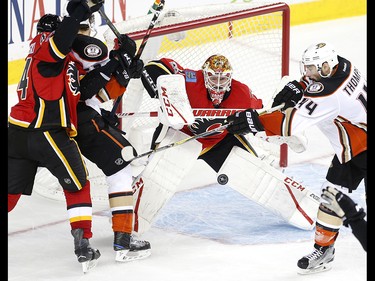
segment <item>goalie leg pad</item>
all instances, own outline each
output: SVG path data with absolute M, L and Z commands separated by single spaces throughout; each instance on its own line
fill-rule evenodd
M 134 231 L 140 235 L 148 230 L 159 212 L 163 207 L 172 197 L 183 179 L 189 171 L 195 162 L 201 150 L 201 144 L 197 141 L 192 141 L 185 144 L 161 151 L 152 155 L 150 161 L 144 170 L 133 182 L 134 218 Z M 185 138 L 188 136 L 180 131 L 169 130 L 165 139 L 159 144 L 162 146 Z
M 251 200 L 261 205 L 280 217 L 293 226 L 306 230 L 310 230 L 314 227 L 319 206 L 320 197 L 316 195 L 308 189 L 289 177 L 260 159 L 252 155 L 239 147 L 234 147 L 221 168 L 218 173 L 218 178 L 226 178 L 227 184 L 232 188 Z

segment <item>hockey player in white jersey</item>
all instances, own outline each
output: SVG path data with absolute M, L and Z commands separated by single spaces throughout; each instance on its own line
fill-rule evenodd
M 310 46 L 304 51 L 300 64 L 302 77 L 300 81 L 289 82 L 277 95 L 274 100 L 273 106 L 285 103 L 283 110 L 259 116 L 250 109 L 228 117 L 227 121 L 234 122 L 227 129 L 236 133 L 265 131 L 267 135 L 275 135 L 290 136 L 302 132 L 308 128 L 315 125 L 322 131 L 329 140 L 335 153 L 326 176 L 326 181 L 322 187 L 322 191 L 330 186 L 338 188 L 343 192 L 351 192 L 356 189 L 363 179 L 366 193 L 367 186 L 367 81 L 356 67 L 348 60 L 338 55 L 332 45 L 328 43 L 318 43 Z M 350 224 L 352 220 L 364 219 L 365 213 L 358 208 L 358 215 L 349 217 L 337 214 L 320 203 L 315 228 L 315 242 L 313 252 L 301 258 L 297 263 L 300 275 L 318 272 L 330 269 L 335 253 L 334 244 L 337 238 L 342 224 Z M 257 121 L 261 122 L 262 126 L 255 128 Z

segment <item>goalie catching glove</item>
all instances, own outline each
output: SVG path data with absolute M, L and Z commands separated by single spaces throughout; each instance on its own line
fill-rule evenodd
M 304 89 L 302 85 L 298 81 L 294 80 L 295 81 L 288 82 L 284 87 L 275 97 L 272 106 L 273 107 L 277 106 L 283 103 L 285 103 L 284 107 L 281 109 L 284 110 L 290 107 L 294 107 L 299 101 L 302 98 Z
M 227 117 L 226 122 L 230 124 L 227 128 L 227 131 L 232 134 L 239 134 L 241 135 L 249 133 L 253 133 L 254 135 L 259 132 L 264 130 L 263 126 L 260 121 L 258 115 L 259 117 L 258 112 L 252 109 L 248 109 L 246 110 L 241 112 L 237 112 L 234 114 Z
M 344 224 L 346 226 L 352 222 L 358 220 L 360 220 L 364 218 L 366 214 L 363 208 L 359 208 L 357 204 L 348 196 L 335 188 L 330 186 L 329 186 L 322 189 L 321 197 L 328 202 L 322 202 L 321 204 L 338 215 L 341 218 L 345 217 Z

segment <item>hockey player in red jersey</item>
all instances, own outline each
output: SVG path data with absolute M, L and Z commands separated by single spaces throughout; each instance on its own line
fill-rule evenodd
M 82 23 L 78 35 L 73 43 L 71 55 L 81 73 L 90 79 L 97 81 L 82 89 L 82 93 L 88 92 L 87 96 L 97 93 L 92 98 L 80 101 L 77 106 L 78 116 L 78 134 L 75 138 L 83 155 L 101 169 L 105 175 L 108 186 L 108 195 L 112 218 L 112 227 L 114 234 L 113 247 L 116 253 L 115 260 L 121 262 L 131 261 L 148 257 L 151 253 L 151 247 L 148 241 L 137 240 L 132 234 L 133 226 L 133 202 L 132 179 L 129 171 L 129 163 L 124 160 L 121 155 L 122 148 L 131 145 L 125 137 L 124 133 L 117 128 L 118 119 L 115 114 L 112 118 L 109 112 L 101 107 L 102 103 L 114 99 L 124 93 L 131 78 L 139 78 L 143 67 L 143 60 L 135 60 L 136 45 L 134 41 L 126 35 L 122 35 L 120 44 L 117 38 L 115 49 L 108 53 L 108 48 L 102 41 L 90 35 L 95 26 L 95 20 L 93 16 L 88 21 Z M 124 59 L 120 65 L 121 56 L 133 59 L 130 64 Z
M 262 100 L 257 98 L 251 91 L 248 86 L 232 78 L 233 70 L 229 61 L 225 56 L 218 54 L 210 56 L 203 64 L 201 69 L 197 70 L 187 69 L 183 68 L 179 63 L 166 57 L 156 61 L 150 61 L 145 68 L 156 85 L 157 76 L 168 74 L 180 74 L 184 76 L 187 95 L 192 108 L 227 109 L 247 109 L 245 108 L 259 109 L 263 107 Z M 243 135 L 231 134 L 224 130 L 208 137 L 197 139 L 202 145 L 202 151 L 198 159 L 204 161 L 217 173 L 233 147 L 238 146 L 252 153 L 254 153 Z M 191 125 L 185 126 L 180 130 L 188 135 L 195 135 L 223 125 L 224 119 L 212 118 L 199 118 Z M 145 78 L 142 76 L 142 81 L 150 96 L 155 98 L 155 93 Z M 157 140 L 157 134 L 160 133 L 163 125 L 161 123 L 153 139 Z
M 226 121 L 233 122 L 227 130 L 237 133 L 246 133 L 251 132 L 255 134 L 259 131 L 265 131 L 267 135 L 276 135 L 289 136 L 302 132 L 312 126 L 317 126 L 326 136 L 329 140 L 335 153 L 326 177 L 327 182 L 323 184 L 322 191 L 336 186 L 342 193 L 355 191 L 363 179 L 366 193 L 367 191 L 367 81 L 357 68 L 348 60 L 336 54 L 335 50 L 331 44 L 322 42 L 311 45 L 303 52 L 301 64 L 302 83 L 295 81 L 288 83 L 280 93 L 275 97 L 273 106 L 285 103 L 284 110 L 258 116 L 252 109 L 228 117 Z M 356 212 L 350 212 L 343 217 L 343 212 L 337 213 L 326 207 L 321 203 L 318 211 L 315 232 L 314 252 L 303 257 L 298 261 L 299 273 L 304 274 L 312 273 L 330 269 L 335 253 L 334 244 L 338 236 L 341 225 L 349 225 L 364 218 L 365 214 L 363 209 L 358 208 Z M 255 127 L 248 124 L 257 124 L 260 120 L 260 126 Z M 366 243 L 361 241 L 363 248 L 367 250 Z
M 90 246 L 89 240 L 92 236 L 92 207 L 90 193 L 90 183 L 87 178 L 87 170 L 77 144 L 72 138 L 77 135 L 77 112 L 76 107 L 81 95 L 78 70 L 76 66 L 69 56 L 72 44 L 77 34 L 80 22 L 89 18 L 92 13 L 98 11 L 104 1 L 70 0 L 67 6 L 69 15 L 61 20 L 57 15 L 47 14 L 41 17 L 37 25 L 37 34 L 30 43 L 30 50 L 25 60 L 25 67 L 22 78 L 17 87 L 18 103 L 11 108 L 8 131 L 8 212 L 12 211 L 22 194 L 31 195 L 36 172 L 38 167 L 46 167 L 59 181 L 64 191 L 71 228 L 71 232 L 74 238 L 74 251 L 84 271 L 95 265 L 101 253 Z

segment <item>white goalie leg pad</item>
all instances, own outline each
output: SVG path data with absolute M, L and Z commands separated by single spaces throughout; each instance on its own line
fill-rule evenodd
M 181 129 L 185 125 L 189 125 L 195 122 L 195 118 L 187 96 L 185 85 L 185 80 L 183 76 L 178 74 L 170 74 L 168 75 L 162 75 L 157 78 L 157 83 L 158 95 L 161 106 L 158 114 L 160 122 L 165 125 L 169 126 L 177 130 Z
M 234 147 L 218 173 L 218 182 L 229 186 L 251 200 L 263 206 L 286 221 L 293 226 L 306 230 L 311 230 L 315 225 L 316 218 L 320 201 L 321 198 L 299 183 L 255 156 L 238 147 Z
M 201 149 L 201 144 L 196 140 L 161 151 L 152 155 L 150 160 L 143 172 L 133 181 L 134 203 L 134 232 L 140 235 L 148 230 L 159 212 L 175 193 L 182 180 L 192 167 L 200 153 Z M 189 137 L 181 131 L 169 130 L 165 138 L 160 144 L 162 146 Z

